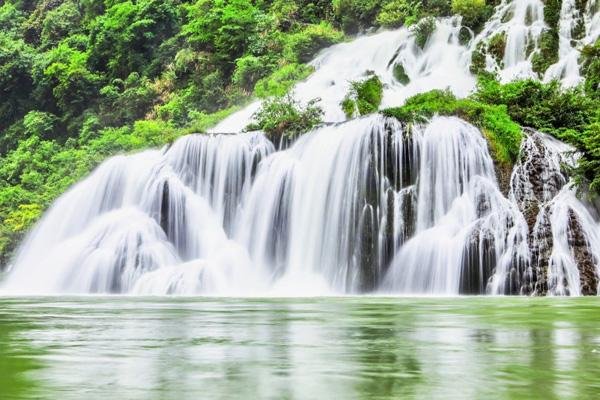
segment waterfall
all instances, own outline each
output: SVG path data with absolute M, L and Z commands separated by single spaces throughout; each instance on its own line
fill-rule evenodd
M 324 111 L 324 122 L 341 122 L 347 118 L 339 105 L 349 90 L 351 81 L 364 79 L 370 74 L 377 74 L 384 86 L 381 108 L 401 105 L 412 96 L 435 89 L 448 89 L 459 98 L 468 96 L 475 88 L 476 80 L 470 69 L 473 54 L 483 46 L 501 46 L 501 55 L 495 56 L 485 51 L 485 69 L 498 74 L 502 82 L 528 78 L 535 79 L 541 78 L 531 65 L 534 57 L 539 54 L 542 34 L 549 29 L 544 20 L 544 2 L 540 0 L 502 0 L 480 33 L 466 43 L 462 43 L 460 36 L 462 28 L 460 18 L 454 17 L 436 19 L 434 30 L 422 48 L 418 45 L 414 31 L 406 27 L 359 37 L 352 41 L 335 45 L 322 51 L 310 64 L 316 71 L 294 87 L 290 94 L 297 100 L 304 104 L 314 99 L 320 99 L 319 104 Z M 581 81 L 578 64 L 581 46 L 594 43 L 600 36 L 600 3 L 596 0 L 587 0 L 584 12 L 577 11 L 574 0 L 563 0 L 559 25 L 559 61 L 542 74 L 543 81 L 560 80 L 565 87 L 573 86 Z M 253 115 L 261 107 L 261 101 L 255 101 L 243 109 L 233 114 L 211 129 L 210 133 L 223 133 L 240 132 L 253 121 Z M 571 36 L 578 23 L 584 25 L 584 33 L 582 39 L 576 40 Z M 406 77 L 400 82 L 394 72 L 399 67 Z
M 517 79 L 536 78 L 537 74 L 533 71 L 532 62 L 533 57 L 539 50 L 539 40 L 546 26 L 544 19 L 544 3 L 540 0 L 523 0 L 511 1 L 503 0 L 496 9 L 494 14 L 485 25 L 484 29 L 472 41 L 470 46 L 473 51 L 482 43 L 489 43 L 494 39 L 498 39 L 499 43 L 504 45 L 502 49 L 502 58 L 498 59 L 486 53 L 486 69 L 491 72 L 498 72 L 501 81 L 505 82 Z
M 574 0 L 563 0 L 561 10 L 559 26 L 559 58 L 558 62 L 549 67 L 544 76 L 544 81 L 548 82 L 552 80 L 560 80 L 565 87 L 573 87 L 581 83 L 582 79 L 579 68 L 580 51 L 582 46 L 593 44 L 600 36 L 600 15 L 598 8 L 597 0 L 588 0 L 585 4 L 584 11 L 577 8 L 578 2 Z M 579 33 L 579 37 L 574 37 L 574 33 L 583 26 L 583 32 Z
M 262 132 L 241 133 L 262 103 L 257 101 L 221 122 L 209 134 L 184 136 L 163 149 L 112 157 L 54 202 L 22 244 L 13 261 L 13 267 L 1 289 L 8 292 L 251 295 L 288 295 L 364 293 L 452 295 L 464 294 L 507 294 L 568 295 L 598 294 L 600 270 L 600 227 L 597 209 L 578 198 L 564 167 L 577 162 L 572 148 L 541 133 L 525 129 L 519 158 L 513 169 L 509 188 L 503 192 L 497 181 L 497 168 L 482 132 L 460 118 L 435 116 L 427 122 L 406 125 L 378 113 L 347 121 L 340 104 L 353 81 L 375 72 L 384 84 L 382 107 L 401 105 L 410 96 L 433 89 L 449 89 L 460 98 L 469 94 L 476 84 L 469 68 L 473 52 L 499 35 L 504 36 L 502 60 L 487 54 L 487 67 L 505 80 L 536 76 L 531 62 L 545 28 L 543 1 L 536 0 L 502 1 L 481 32 L 462 45 L 460 18 L 439 19 L 431 36 L 421 45 L 410 28 L 381 32 L 324 49 L 311 63 L 316 72 L 294 87 L 291 94 L 301 103 L 319 97 L 326 122 L 278 150 Z M 583 13 L 565 0 L 561 12 L 559 62 L 549 69 L 545 78 L 558 77 L 566 86 L 580 79 L 577 65 L 579 46 L 600 36 L 600 14 L 595 0 L 588 1 Z M 571 33 L 576 20 L 584 24 L 585 34 L 575 45 Z M 400 81 L 394 71 L 400 67 L 407 78 Z
M 486 141 L 478 129 L 455 117 L 435 117 L 429 123 L 405 126 L 393 119 L 375 115 L 340 123 L 325 125 L 303 136 L 285 150 L 276 151 L 261 133 L 183 137 L 166 149 L 110 159 L 56 202 L 22 247 L 4 289 L 43 292 L 84 292 L 156 294 L 305 294 L 382 292 L 411 294 L 542 293 L 569 295 L 597 293 L 600 230 L 593 211 L 576 198 L 561 169 L 570 148 L 540 133 L 529 131 L 522 145 L 522 155 L 513 172 L 510 193 L 505 196 L 500 191 Z
M 408 28 L 381 32 L 371 35 L 360 37 L 350 42 L 335 45 L 321 52 L 310 64 L 316 71 L 305 80 L 297 84 L 292 91 L 292 96 L 303 104 L 318 98 L 324 111 L 324 122 L 341 122 L 347 118 L 339 105 L 350 89 L 352 81 L 364 79 L 371 73 L 376 74 L 384 84 L 382 107 L 388 107 L 401 104 L 411 96 L 434 89 L 449 89 L 458 97 L 466 97 L 475 87 L 475 78 L 469 71 L 470 53 L 468 48 L 460 44 L 459 35 L 461 27 L 459 18 L 445 18 L 437 21 L 435 30 L 422 48 L 417 44 L 414 32 Z M 241 132 L 252 120 L 253 114 L 260 106 L 261 102 L 257 101 L 240 111 L 228 117 L 210 131 L 214 133 Z M 394 75 L 394 69 L 401 65 L 407 80 L 401 83 Z
M 526 252 L 523 218 L 513 204 L 502 196 L 496 182 L 493 163 L 487 151 L 487 144 L 477 129 L 456 118 L 437 118 L 432 121 L 423 132 L 416 133 L 421 142 L 416 211 L 416 234 L 398 252 L 387 277 L 385 287 L 387 291 L 405 293 L 453 294 L 484 292 L 495 267 L 501 269 L 509 268 L 504 265 L 513 261 L 513 256 L 523 258 Z

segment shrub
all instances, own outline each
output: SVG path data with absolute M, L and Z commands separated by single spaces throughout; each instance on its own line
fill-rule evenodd
M 375 75 L 362 81 L 351 82 L 351 87 L 349 92 L 341 103 L 342 108 L 348 118 L 353 118 L 356 114 L 360 115 L 364 115 L 375 112 L 378 110 L 382 100 L 383 92 L 383 86 L 379 78 Z
M 578 88 L 566 90 L 562 90 L 558 81 L 547 84 L 532 80 L 515 81 L 503 85 L 493 79 L 481 78 L 478 84 L 479 89 L 474 98 L 485 103 L 492 104 L 505 105 L 511 118 L 522 125 L 531 127 L 558 135 L 560 130 L 566 128 L 582 130 L 590 123 L 595 114 L 598 105 Z
M 257 81 L 271 73 L 272 67 L 266 57 L 258 57 L 250 55 L 247 55 L 236 60 L 236 67 L 232 78 L 232 82 L 243 89 L 251 92 Z
M 393 66 L 393 74 L 396 80 L 405 85 L 409 83 L 410 79 L 406 72 L 404 66 L 400 63 L 398 63 Z
M 490 15 L 492 10 L 487 6 L 485 0 L 452 0 L 451 4 L 452 12 L 461 15 L 463 19 L 462 24 L 476 30 L 482 26 Z
M 532 62 L 533 70 L 539 74 L 542 75 L 548 68 L 550 66 L 558 61 L 559 37 L 559 25 L 561 5 L 561 0 L 545 0 L 544 19 L 548 27 L 546 31 L 542 33 L 540 40 L 540 49 L 532 58 Z
M 416 25 L 412 26 L 412 31 L 415 37 L 415 41 L 418 47 L 423 49 L 427 43 L 429 38 L 436 29 L 436 22 L 435 18 L 431 17 L 426 17 L 428 18 L 421 19 Z
M 352 34 L 357 33 L 373 25 L 373 24 L 381 6 L 382 0 L 333 0 L 333 8 L 337 21 L 345 32 Z
M 581 72 L 585 79 L 585 90 L 588 95 L 596 98 L 600 98 L 600 40 L 597 40 L 594 45 L 585 46 L 582 50 L 581 65 Z
M 254 116 L 256 122 L 248 126 L 245 130 L 263 130 L 274 143 L 279 143 L 282 138 L 288 139 L 292 139 L 310 130 L 322 122 L 323 110 L 315 104 L 320 100 L 313 100 L 304 107 L 288 95 L 283 97 L 266 100 Z
M 207 129 L 211 128 L 234 112 L 239 110 L 239 107 L 235 106 L 229 108 L 218 111 L 214 113 L 207 113 L 203 112 L 193 111 L 190 114 L 191 121 L 185 129 L 185 133 L 197 133 L 206 132 Z
M 396 28 L 405 25 L 414 25 L 421 17 L 422 9 L 420 1 L 408 0 L 397 0 L 395 1 L 389 1 L 384 4 L 376 19 L 377 23 L 382 26 L 388 28 Z

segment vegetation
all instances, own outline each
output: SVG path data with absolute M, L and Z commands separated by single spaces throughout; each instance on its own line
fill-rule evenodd
M 348 119 L 349 118 L 364 115 L 375 112 L 378 110 L 382 100 L 383 92 L 383 85 L 379 78 L 375 75 L 362 81 L 351 82 L 351 87 L 349 92 L 341 103 L 342 108 Z
M 260 130 L 264 131 L 271 140 L 276 144 L 280 143 L 281 139 L 292 139 L 310 130 L 314 127 L 322 122 L 322 109 L 316 105 L 318 99 L 311 101 L 305 106 L 296 101 L 290 95 L 278 98 L 276 97 L 265 101 L 262 106 L 254 115 L 256 122 L 250 125 L 246 129 L 247 131 Z
M 542 33 L 540 40 L 540 50 L 533 56 L 532 61 L 533 68 L 537 73 L 542 74 L 546 71 L 549 66 L 552 65 L 558 61 L 559 35 L 559 25 L 561 5 L 561 0 L 545 0 L 544 19 L 548 27 L 548 29 Z
M 462 16 L 464 25 L 473 29 L 478 30 L 482 27 L 493 12 L 493 6 L 496 4 L 486 4 L 486 0 L 452 0 L 451 5 L 452 13 L 457 14 Z M 494 1 L 489 3 L 495 3 Z
M 600 39 L 593 45 L 585 46 L 582 50 L 582 74 L 585 79 L 584 87 L 587 94 L 594 98 L 600 98 Z
M 483 131 L 490 144 L 492 154 L 497 161 L 506 164 L 512 164 L 517 158 L 522 137 L 521 127 L 509 116 L 505 105 L 491 105 L 471 99 L 456 99 L 452 93 L 448 91 L 435 90 L 412 97 L 401 107 L 383 110 L 384 115 L 396 118 L 402 122 L 407 123 L 423 122 L 435 115 L 458 116 L 472 123 Z
M 518 154 L 521 137 L 521 126 L 531 127 L 552 135 L 574 146 L 582 155 L 574 173 L 583 190 L 589 187 L 594 193 L 600 193 L 600 99 L 593 96 L 598 87 L 590 89 L 592 93 L 586 93 L 583 88 L 562 89 L 557 81 L 546 84 L 532 80 L 525 80 L 502 84 L 488 75 L 482 75 L 479 80 L 477 92 L 465 99 L 456 99 L 450 92 L 436 90 L 415 96 L 407 101 L 404 106 L 382 111 L 385 115 L 395 117 L 405 123 L 419 122 L 434 115 L 456 115 L 481 128 L 489 142 L 493 155 L 498 162 L 511 163 L 515 161 Z

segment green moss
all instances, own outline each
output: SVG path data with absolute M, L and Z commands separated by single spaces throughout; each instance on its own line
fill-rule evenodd
M 544 19 L 548 27 L 548 29 L 541 36 L 539 46 L 539 50 L 532 58 L 532 66 L 534 71 L 541 75 L 553 64 L 558 61 L 559 35 L 559 27 L 561 4 L 561 0 L 545 0 Z
M 363 81 L 351 82 L 351 89 L 344 99 L 341 104 L 343 110 L 348 118 L 351 118 L 357 115 L 364 115 L 375 112 L 378 110 L 382 100 L 383 92 L 383 85 L 379 78 L 375 75 Z
M 410 79 L 406 72 L 404 66 L 400 63 L 398 63 L 394 65 L 393 70 L 393 74 L 396 80 L 405 85 L 409 83 Z
M 497 61 L 498 65 L 502 66 L 503 62 L 506 45 L 506 35 L 503 33 L 498 33 L 489 40 L 488 45 L 488 53 Z
M 415 36 L 415 41 L 418 46 L 423 49 L 427 43 L 428 39 L 435 30 L 436 26 L 436 19 L 432 17 L 428 17 L 422 19 L 416 24 L 411 28 L 412 31 Z
M 485 104 L 472 99 L 456 99 L 454 95 L 448 91 L 435 90 L 427 93 L 417 95 L 407 100 L 404 106 L 384 110 L 383 114 L 389 117 L 393 117 L 404 123 L 416 123 L 423 122 L 435 115 L 457 116 L 471 123 L 481 129 L 489 144 L 492 156 L 499 163 L 512 165 L 517 159 L 522 138 L 522 132 L 520 127 L 508 114 L 506 106 Z

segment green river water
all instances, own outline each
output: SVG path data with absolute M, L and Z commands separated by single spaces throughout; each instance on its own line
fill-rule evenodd
M 414 399 L 600 399 L 600 298 L 391 298 L 363 297 L 282 299 L 87 297 L 4 298 L 0 298 L 0 399 Z

